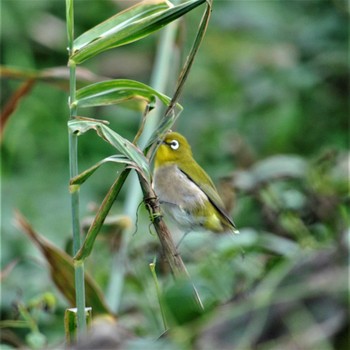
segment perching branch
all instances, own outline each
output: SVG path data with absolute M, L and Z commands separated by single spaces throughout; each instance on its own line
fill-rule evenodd
M 170 267 L 173 274 L 176 279 L 185 278 L 190 280 L 190 277 L 181 257 L 177 250 L 169 230 L 163 220 L 160 210 L 159 201 L 150 183 L 138 172 L 139 179 L 147 209 L 149 212 L 150 216 L 163 250 L 164 255 Z M 194 298 L 199 307 L 203 310 L 204 308 L 198 293 L 194 285 L 193 284 Z
M 147 209 L 149 212 L 151 219 L 156 231 L 162 247 L 166 258 L 175 277 L 179 277 L 188 276 L 188 273 L 180 255 L 177 250 L 169 230 L 165 224 L 161 215 L 160 210 L 159 201 L 154 191 L 149 183 L 139 174 L 139 179 Z

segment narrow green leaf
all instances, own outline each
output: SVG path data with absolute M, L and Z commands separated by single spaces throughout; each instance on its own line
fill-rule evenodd
M 136 168 L 136 164 L 123 156 L 118 155 L 114 155 L 106 158 L 96 164 L 83 172 L 70 180 L 70 185 L 72 186 L 80 185 L 84 183 L 100 166 L 107 162 L 112 162 L 131 165 Z
M 206 32 L 209 22 L 212 9 L 212 0 L 207 0 L 206 9 L 202 17 L 195 39 L 180 75 L 177 84 L 174 94 L 163 117 L 160 121 L 158 128 L 154 131 L 150 138 L 146 147 L 147 151 L 153 143 L 158 139 L 163 137 L 166 132 L 172 127 L 181 111 L 175 111 L 175 107 L 182 91 L 184 85 L 188 76 L 198 50 Z M 151 160 L 153 158 L 157 147 L 154 147 L 151 153 L 150 158 Z
M 149 268 L 150 268 L 153 279 L 153 280 L 157 295 L 159 306 L 161 313 L 164 329 L 165 332 L 168 328 L 168 323 L 166 318 L 166 314 L 164 308 L 162 298 L 162 293 L 160 288 L 156 271 L 156 258 L 154 258 L 153 262 L 149 264 Z
M 212 10 L 212 0 L 207 0 L 206 3 L 207 4 L 206 9 L 202 17 L 195 40 L 193 44 L 190 52 L 187 58 L 178 80 L 177 83 L 176 89 L 171 102 L 165 114 L 166 117 L 175 106 L 178 100 L 190 71 L 196 55 L 206 32 L 209 22 Z
M 151 0 L 142 2 L 110 18 L 83 34 L 74 41 L 73 55 L 71 55 L 70 60 L 78 64 L 106 50 L 136 41 L 158 30 L 205 2 L 205 0 L 192 0 L 177 6 L 172 6 L 170 2 L 164 0 L 154 1 Z
M 37 233 L 23 216 L 17 212 L 16 215 L 16 221 L 21 229 L 39 248 L 43 254 L 49 266 L 53 281 L 72 306 L 76 305 L 75 298 L 74 269 L 73 259 L 70 256 Z M 86 300 L 87 304 L 93 308 L 95 315 L 102 314 L 112 314 L 107 305 L 104 299 L 103 294 L 94 280 L 88 273 L 85 273 L 85 280 Z
M 94 243 L 99 232 L 106 218 L 124 183 L 126 179 L 130 172 L 130 169 L 124 169 L 118 177 L 114 182 L 110 188 L 98 210 L 93 222 L 90 227 L 87 234 L 83 244 L 78 252 L 74 258 L 75 262 L 80 262 L 87 258 L 91 253 Z
M 93 120 L 82 120 L 78 118 L 69 121 L 68 126 L 71 132 L 79 135 L 84 133 L 92 129 L 96 131 L 99 136 L 109 143 L 114 147 L 123 155 L 130 160 L 134 162 L 138 171 L 149 181 L 151 177 L 149 164 L 143 153 L 134 145 L 129 141 L 118 134 L 101 122 Z
M 66 25 L 68 42 L 69 50 L 71 50 L 73 46 L 74 34 L 74 19 L 73 4 L 73 0 L 66 0 Z
M 97 40 L 107 36 L 110 33 L 116 32 L 127 26 L 129 24 L 147 17 L 152 15 L 158 12 L 166 10 L 172 6 L 168 1 L 164 0 L 147 0 L 139 3 L 118 13 L 87 31 L 74 40 L 74 50 L 77 51 Z
M 166 106 L 170 103 L 171 99 L 167 96 L 159 92 L 147 85 L 140 82 L 126 79 L 119 79 L 117 80 L 112 80 L 100 82 L 86 86 L 78 90 L 76 94 L 76 99 L 75 103 L 77 107 L 88 107 L 106 105 L 115 104 L 135 99 L 144 101 L 147 103 L 154 103 L 154 95 Z M 182 108 L 179 104 L 177 108 Z M 145 108 L 142 105 L 142 110 Z

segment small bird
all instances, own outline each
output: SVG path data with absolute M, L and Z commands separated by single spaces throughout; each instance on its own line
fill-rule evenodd
M 192 153 L 191 148 L 185 137 L 178 133 L 174 132 L 168 132 L 159 146 L 155 156 L 153 185 L 160 202 L 161 208 L 164 213 L 173 219 L 179 227 L 185 233 L 180 242 L 188 232 L 192 231 L 205 230 L 211 231 L 216 233 L 227 232 L 239 233 L 233 221 L 225 211 L 223 202 L 220 197 L 211 179 L 194 159 Z

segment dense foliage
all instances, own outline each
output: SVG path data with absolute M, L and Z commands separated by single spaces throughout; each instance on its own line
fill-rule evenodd
M 136 224 L 123 214 L 130 195 L 125 190 L 114 205 L 108 221 L 98 237 L 92 255 L 86 262 L 86 270 L 94 281 L 88 288 L 101 288 L 103 303 L 89 298 L 97 305 L 91 334 L 76 348 L 98 347 L 102 335 L 107 349 L 126 343 L 132 348 L 201 349 L 347 349 L 349 345 L 347 259 L 349 252 L 349 188 L 348 184 L 349 150 L 347 26 L 349 11 L 344 1 L 271 1 L 215 0 L 210 25 L 187 82 L 180 102 L 184 109 L 175 126 L 192 144 L 195 158 L 215 180 L 241 232 L 238 237 L 220 236 L 204 233 L 190 233 L 180 247 L 180 253 L 205 306 L 203 313 L 189 301 L 192 288 L 186 281 L 174 281 L 161 257 L 160 247 L 144 207 L 138 208 Z M 1 296 L 2 346 L 19 347 L 25 344 L 34 348 L 44 344 L 61 349 L 64 341 L 63 315 L 70 302 L 57 270 L 50 271 L 45 257 L 23 232 L 23 223 L 14 210 L 19 210 L 28 220 L 35 235 L 37 231 L 56 246 L 48 251 L 51 257 L 58 248 L 71 254 L 71 224 L 68 187 L 69 177 L 67 135 L 68 106 L 68 79 L 64 1 L 3 0 L 1 9 L 2 31 L 2 113 L 13 109 L 2 122 L 2 199 Z M 87 61 L 78 76 L 81 81 L 93 81 L 101 77 L 134 79 L 149 84 L 159 33 L 140 41 L 102 53 L 97 60 Z M 87 225 L 117 175 L 116 166 L 106 164 L 81 187 L 81 213 L 83 227 Z M 79 1 L 75 2 L 76 36 L 129 5 L 132 1 Z M 104 106 L 84 110 L 84 116 L 109 120 L 112 129 L 131 141 L 140 126 L 141 113 L 118 106 Z M 81 172 L 116 151 L 93 134 L 79 140 L 79 167 Z M 197 9 L 184 17 L 177 39 L 177 46 L 186 54 L 194 36 L 201 10 Z M 165 333 L 156 287 L 149 266 L 155 259 L 159 290 L 169 330 Z M 122 231 L 129 229 L 126 261 L 119 261 Z M 118 267 L 126 269 L 117 291 L 110 288 Z M 117 321 L 105 315 L 111 304 L 117 307 Z M 45 76 L 34 82 L 30 78 L 39 72 Z M 68 270 L 73 267 L 64 260 L 59 266 Z M 172 82 L 166 91 L 170 97 L 174 89 Z M 170 225 L 177 241 L 180 234 Z

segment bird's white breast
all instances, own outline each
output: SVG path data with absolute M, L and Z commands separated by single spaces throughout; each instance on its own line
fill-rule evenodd
M 179 225 L 191 227 L 198 224 L 194 219 L 191 213 L 194 209 L 204 205 L 208 199 L 204 192 L 192 181 L 175 165 L 170 165 L 168 166 L 163 166 L 155 171 L 153 185 L 156 193 L 160 201 L 163 211 L 174 219 Z
M 175 165 L 169 165 L 156 170 L 154 177 L 154 189 L 161 202 L 168 202 L 177 205 L 181 207 L 190 209 L 194 206 L 202 206 L 207 201 L 207 197 L 203 191 L 192 181 Z

